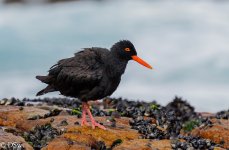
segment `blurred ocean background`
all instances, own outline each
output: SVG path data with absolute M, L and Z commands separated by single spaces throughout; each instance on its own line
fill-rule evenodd
M 93 1 L 79 1 L 64 3 L 45 4 L 37 1 L 33 1 L 25 4 L 5 4 L 0 0 L 0 98 L 9 97 L 25 98 L 24 97 L 34 98 L 36 93 L 46 86 L 34 78 L 37 75 L 46 75 L 49 68 L 60 59 L 73 56 L 74 53 L 86 47 L 101 47 L 110 48 L 113 44 L 121 39 L 128 39 L 133 42 L 138 52 L 139 56 L 151 64 L 155 69 L 149 70 L 132 61 L 129 64 L 119 87 L 112 97 L 122 97 L 137 100 L 144 100 L 146 101 L 155 100 L 159 103 L 164 105 L 170 101 L 176 96 L 180 96 L 187 100 L 195 107 L 197 111 L 204 111 L 215 112 L 220 110 L 229 108 L 229 1 L 225 0 L 123 0 Z M 44 96 L 45 97 L 60 97 L 59 93 L 55 92 Z

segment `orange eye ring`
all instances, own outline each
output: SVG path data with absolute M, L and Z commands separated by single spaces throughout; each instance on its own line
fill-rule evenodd
M 130 50 L 130 48 L 124 48 L 126 49 L 124 50 L 129 52 Z

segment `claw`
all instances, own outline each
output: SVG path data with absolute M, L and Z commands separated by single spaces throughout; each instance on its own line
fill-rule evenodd
M 106 128 L 102 125 L 94 121 L 93 123 L 92 121 L 92 128 L 95 129 L 95 127 L 102 128 L 100 129 L 106 130 Z

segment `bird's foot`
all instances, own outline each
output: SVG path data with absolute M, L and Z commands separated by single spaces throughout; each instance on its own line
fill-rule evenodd
M 94 128 L 97 127 L 101 129 L 106 130 L 106 128 L 102 125 L 98 123 L 94 120 L 93 122 L 92 120 L 92 129 L 96 129 Z
M 92 129 L 95 129 L 95 127 L 102 128 L 100 129 L 106 130 L 106 128 L 102 125 L 96 122 L 93 116 L 92 115 L 91 110 L 90 112 L 89 105 L 85 102 L 83 102 L 82 105 L 83 110 L 82 119 L 81 125 L 88 124 L 86 120 L 86 112 L 89 116 L 91 121 L 92 127 Z

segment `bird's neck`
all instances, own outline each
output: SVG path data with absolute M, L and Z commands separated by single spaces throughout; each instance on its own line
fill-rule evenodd
M 109 53 L 111 54 L 107 57 L 106 70 L 107 74 L 109 78 L 114 78 L 121 77 L 121 75 L 125 72 L 126 66 L 128 62 L 128 60 L 125 60 L 118 57 L 112 53 Z

